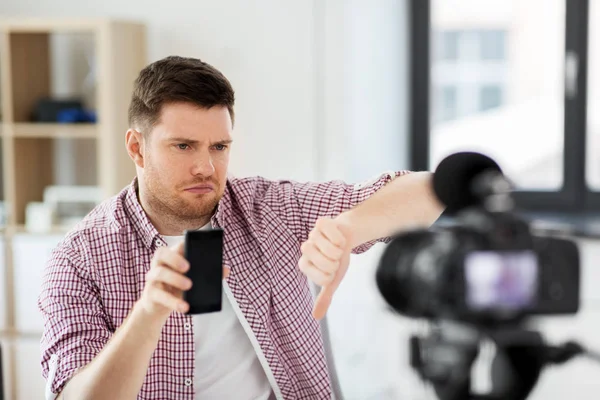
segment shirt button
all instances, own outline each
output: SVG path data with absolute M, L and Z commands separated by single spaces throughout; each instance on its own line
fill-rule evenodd
M 191 328 L 191 324 L 188 322 L 187 321 L 184 325 L 184 329 L 186 330 L 190 330 Z
M 191 386 L 192 384 L 192 380 L 190 378 L 186 378 L 185 381 L 185 385 L 187 386 Z

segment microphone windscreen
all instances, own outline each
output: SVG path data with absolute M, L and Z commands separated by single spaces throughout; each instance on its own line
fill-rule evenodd
M 482 173 L 488 171 L 497 171 L 502 173 L 501 169 L 495 161 L 488 157 L 482 154 L 474 152 L 459 152 L 451 155 L 442 160 L 435 170 L 433 178 L 433 188 L 435 193 L 438 198 L 447 208 L 446 212 L 453 213 L 462 209 L 479 204 L 480 200 L 473 191 L 473 182 L 476 177 Z

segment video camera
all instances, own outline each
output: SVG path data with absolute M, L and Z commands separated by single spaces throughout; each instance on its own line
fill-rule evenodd
M 571 342 L 561 346 L 547 346 L 540 334 L 526 326 L 530 317 L 544 315 L 567 315 L 578 313 L 580 292 L 580 264 L 578 246 L 570 240 L 534 234 L 529 224 L 514 212 L 514 203 L 511 196 L 512 186 L 496 162 L 480 153 L 464 152 L 451 155 L 439 164 L 433 176 L 433 190 L 441 202 L 446 205 L 445 217 L 451 222 L 427 229 L 410 231 L 395 236 L 383 253 L 376 274 L 377 285 L 384 299 L 395 311 L 412 318 L 424 318 L 434 323 L 430 335 L 423 337 L 413 336 L 410 341 L 411 365 L 425 381 L 431 382 L 439 398 L 445 400 L 483 399 L 516 400 L 526 399 L 537 382 L 542 369 L 546 364 L 563 362 L 583 352 L 583 347 Z M 482 339 L 492 340 L 497 349 L 492 368 L 492 389 L 490 393 L 477 396 L 471 392 L 471 367 L 479 352 L 479 344 Z

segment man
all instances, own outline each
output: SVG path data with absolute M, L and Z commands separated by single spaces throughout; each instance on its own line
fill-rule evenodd
M 318 321 L 323 317 L 348 264 L 350 251 L 361 252 L 400 229 L 431 225 L 442 211 L 431 191 L 429 173 L 389 173 L 368 184 L 353 186 L 342 182 L 306 183 L 267 180 L 259 177 L 240 179 L 227 176 L 234 118 L 234 92 L 228 80 L 216 69 L 197 59 L 169 57 L 147 66 L 137 78 L 129 112 L 130 128 L 126 134 L 126 146 L 138 173 L 130 186 L 92 211 L 54 250 L 46 269 L 39 304 L 45 323 L 42 345 L 42 369 L 48 384 L 48 398 L 81 399 L 321 399 L 331 398 L 331 388 Z M 211 228 L 224 228 L 224 251 L 223 312 L 189 317 L 182 293 L 191 287 L 191 281 L 183 274 L 190 268 L 181 251 L 184 230 Z M 307 282 L 307 277 L 324 288 L 314 303 Z

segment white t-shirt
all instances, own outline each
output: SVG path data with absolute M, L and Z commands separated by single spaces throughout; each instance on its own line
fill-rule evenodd
M 226 293 L 231 293 L 225 281 L 223 281 L 222 311 L 192 316 L 193 329 L 195 344 L 195 362 L 194 385 L 196 399 L 214 399 L 269 400 L 275 398 L 267 377 L 248 336 L 245 332 L 234 310 Z M 162 236 L 170 247 L 184 240 L 184 236 Z M 230 301 L 235 301 L 232 296 Z

